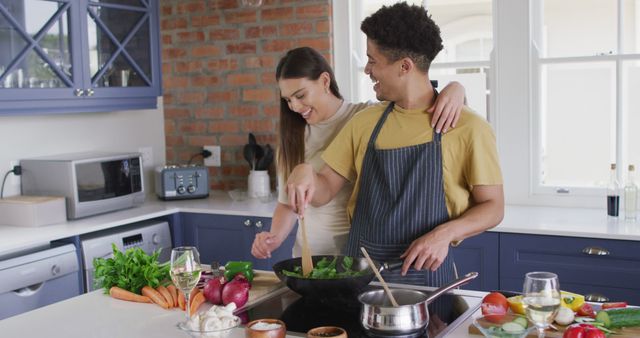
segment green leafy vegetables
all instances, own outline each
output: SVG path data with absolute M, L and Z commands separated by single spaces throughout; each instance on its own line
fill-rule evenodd
M 302 272 L 302 266 L 295 266 L 293 271 L 282 270 L 282 273 L 287 276 L 300 278 L 321 279 L 334 279 L 360 276 L 368 274 L 369 270 L 357 271 L 352 270 L 353 258 L 345 256 L 341 264 L 344 271 L 338 272 L 336 268 L 337 261 L 337 257 L 334 257 L 332 261 L 325 257 L 316 263 L 310 275 L 305 277 Z
M 146 254 L 141 248 L 135 248 L 129 249 L 124 252 L 119 251 L 116 246 L 112 243 L 113 253 L 113 258 L 94 258 L 93 263 L 95 271 L 95 286 L 104 288 L 106 294 L 112 286 L 117 286 L 126 290 L 139 294 L 144 286 L 148 285 L 155 288 L 170 279 L 169 271 L 170 269 L 169 263 L 159 264 L 158 259 L 160 251 L 156 251 L 151 255 Z

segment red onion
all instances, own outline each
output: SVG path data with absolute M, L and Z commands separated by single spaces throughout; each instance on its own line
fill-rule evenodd
M 225 306 L 233 301 L 236 305 L 238 309 L 247 303 L 249 295 L 249 290 L 251 286 L 247 279 L 241 274 L 235 276 L 233 280 L 224 284 L 222 291 L 222 302 Z
M 222 293 L 224 281 L 224 276 L 219 278 L 213 278 L 208 281 L 204 287 L 203 293 L 207 301 L 215 305 L 219 305 L 222 304 Z

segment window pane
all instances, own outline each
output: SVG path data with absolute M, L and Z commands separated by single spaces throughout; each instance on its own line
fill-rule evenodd
M 537 41 L 537 45 L 543 57 L 587 56 L 617 53 L 617 1 L 611 0 L 545 0 L 543 6 L 543 18 L 542 41 Z
M 625 124 L 625 156 L 627 164 L 635 164 L 636 168 L 640 167 L 640 97 L 637 93 L 637 89 L 640 88 L 640 61 L 628 61 L 623 63 L 623 72 L 624 76 L 623 85 L 623 94 L 625 99 L 623 104 L 624 116 L 626 117 Z
M 487 69 L 477 68 L 460 69 L 450 68 L 431 68 L 429 72 L 430 79 L 438 80 L 438 89 L 441 90 L 451 81 L 459 81 L 465 88 L 465 93 L 467 100 L 467 105 L 481 116 L 487 119 L 488 104 L 489 100 L 487 89 L 488 87 Z
M 492 4 L 491 0 L 452 1 L 448 0 L 427 0 L 427 8 L 433 19 L 440 28 L 444 48 L 437 56 L 435 62 L 487 61 L 493 48 L 492 35 Z
M 636 0 L 624 0 L 623 3 L 624 8 L 623 21 L 624 28 L 623 29 L 623 51 L 626 53 L 640 53 L 640 2 Z
M 615 62 L 598 62 L 594 63 L 562 64 L 542 66 L 542 171 L 542 184 L 550 186 L 575 186 L 596 187 L 607 181 L 609 163 L 615 162 L 615 127 L 616 123 L 615 100 Z

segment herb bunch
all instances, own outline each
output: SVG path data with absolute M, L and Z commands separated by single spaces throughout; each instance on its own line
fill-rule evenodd
M 98 288 L 103 288 L 106 294 L 113 285 L 135 293 L 140 294 L 142 288 L 147 285 L 155 288 L 162 284 L 167 282 L 170 278 L 169 272 L 170 268 L 168 262 L 161 265 L 158 261 L 160 250 L 155 251 L 152 255 L 148 255 L 140 248 L 132 248 L 122 252 L 118 250 L 115 244 L 112 244 L 113 258 L 94 258 L 93 263 L 95 271 L 95 286 Z

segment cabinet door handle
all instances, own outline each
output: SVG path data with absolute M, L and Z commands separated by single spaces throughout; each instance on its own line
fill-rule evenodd
M 601 294 L 595 293 L 591 294 L 585 295 L 585 300 L 591 302 L 608 302 L 609 300 L 609 298 Z
M 75 96 L 79 97 L 84 95 L 84 90 L 80 89 L 75 89 L 73 93 L 74 93 Z
M 263 225 L 261 221 L 257 221 L 256 223 L 255 221 L 255 227 L 260 229 L 261 227 L 262 229 Z
M 603 248 L 599 247 L 587 247 L 582 250 L 582 253 L 589 255 L 602 256 L 606 256 L 610 255 L 610 252 L 607 250 Z
M 244 225 L 248 227 L 251 226 L 251 221 L 250 219 L 246 219 L 243 223 Z
M 87 88 L 85 92 L 86 96 L 93 96 L 94 92 L 94 90 L 90 88 L 88 90 Z

